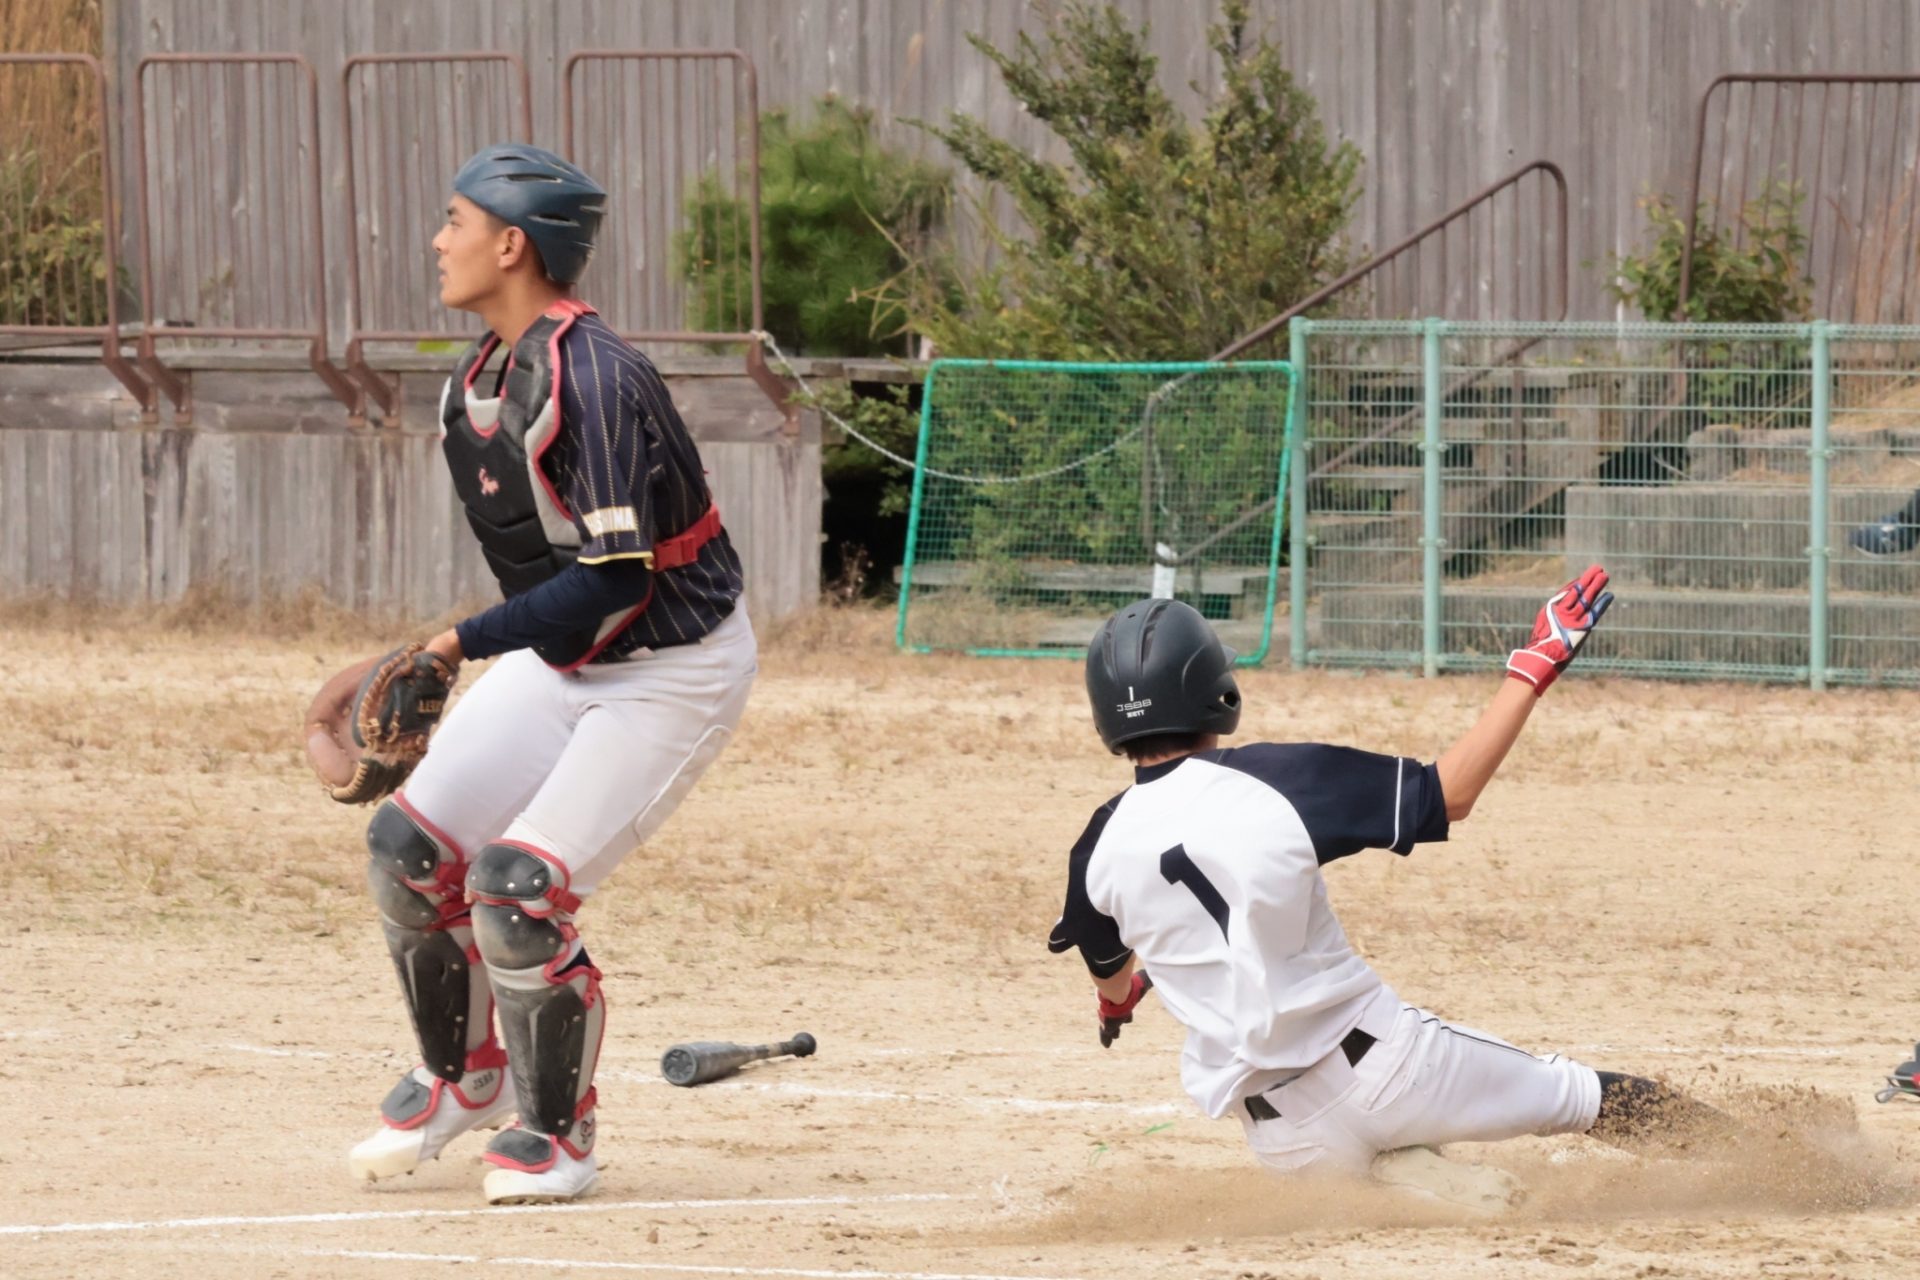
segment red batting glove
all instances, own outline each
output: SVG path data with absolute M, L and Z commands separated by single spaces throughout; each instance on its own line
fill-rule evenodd
M 1613 602 L 1613 593 L 1606 591 L 1609 579 L 1605 569 L 1593 565 L 1554 596 L 1540 609 L 1528 645 L 1512 652 L 1507 663 L 1508 675 L 1531 683 L 1537 696 L 1543 693 L 1574 658 L 1585 639 Z
M 1119 1036 L 1121 1027 L 1131 1022 L 1133 1011 L 1144 995 L 1154 985 L 1144 970 L 1133 974 L 1128 995 L 1123 1002 L 1115 1003 L 1102 996 L 1098 998 L 1099 1015 L 1101 1023 L 1100 1040 L 1103 1048 L 1109 1047 Z

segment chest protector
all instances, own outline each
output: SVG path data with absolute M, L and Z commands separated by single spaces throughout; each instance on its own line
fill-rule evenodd
M 541 461 L 560 431 L 561 339 L 579 316 L 592 310 L 582 302 L 564 299 L 537 319 L 514 345 L 499 399 L 477 397 L 472 386 L 500 341 L 491 333 L 463 354 L 443 392 L 441 410 L 444 449 L 455 491 L 504 596 L 511 597 L 540 585 L 576 562 L 583 537 Z M 652 589 L 635 608 L 604 618 L 596 627 L 533 646 L 537 654 L 555 668 L 571 671 L 594 658 L 646 609 Z M 689 563 L 720 524 L 712 507 L 694 529 L 655 547 L 655 570 Z

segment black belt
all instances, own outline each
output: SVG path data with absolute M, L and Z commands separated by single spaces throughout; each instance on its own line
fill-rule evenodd
M 1339 1046 L 1350 1066 L 1356 1066 L 1377 1042 L 1375 1037 L 1356 1027 L 1344 1037 Z M 1280 1118 L 1280 1114 L 1267 1100 L 1264 1094 L 1253 1094 L 1244 1099 L 1247 1113 L 1253 1121 L 1266 1121 Z

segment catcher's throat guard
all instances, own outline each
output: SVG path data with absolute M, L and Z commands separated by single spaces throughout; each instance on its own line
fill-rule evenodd
M 550 307 L 514 344 L 499 398 L 476 396 L 474 384 L 500 343 L 491 333 L 463 353 L 442 395 L 443 450 L 468 521 L 505 596 L 512 597 L 550 579 L 577 561 L 583 539 L 564 498 L 541 463 L 559 435 L 562 377 L 561 340 L 577 320 L 593 308 L 569 298 Z M 645 610 L 651 597 L 639 604 L 561 639 L 535 644 L 535 652 L 557 670 L 570 671 L 592 660 Z M 711 506 L 692 527 L 654 545 L 652 567 L 658 571 L 688 565 L 721 528 L 717 509 Z

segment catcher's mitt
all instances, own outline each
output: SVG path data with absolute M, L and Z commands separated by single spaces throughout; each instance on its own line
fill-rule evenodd
M 457 678 L 457 668 L 417 642 L 353 665 L 328 680 L 313 700 L 306 717 L 307 756 L 328 795 L 340 803 L 361 804 L 379 799 L 397 790 L 427 752 L 429 736 L 445 709 L 448 696 Z

